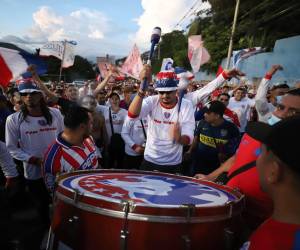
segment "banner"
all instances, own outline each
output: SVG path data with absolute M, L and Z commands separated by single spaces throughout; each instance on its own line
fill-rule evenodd
M 239 63 L 243 60 L 251 56 L 261 53 L 265 51 L 265 49 L 260 47 L 255 47 L 253 48 L 249 48 L 236 51 L 233 51 L 232 62 L 233 60 L 233 68 L 237 68 Z
M 122 70 L 122 72 L 127 73 L 134 76 L 134 77 L 139 78 L 139 75 L 142 69 L 143 69 L 143 65 L 138 47 L 134 44 L 133 48 L 129 55 L 126 59 L 124 63 L 121 68 Z
M 200 66 L 204 64 L 210 60 L 210 56 L 208 52 L 203 46 L 203 42 L 201 36 L 202 35 L 193 35 L 195 36 L 190 36 L 188 39 L 188 57 L 190 61 L 190 63 L 194 73 L 198 72 L 200 70 Z
M 170 58 L 164 58 L 162 62 L 161 69 L 160 71 L 165 71 L 174 70 L 173 65 L 173 60 Z
M 63 69 L 71 66 L 74 64 L 75 54 L 75 48 L 76 42 L 72 41 L 52 41 L 47 43 L 40 48 L 40 56 L 53 56 L 61 60 L 63 60 L 62 65 Z

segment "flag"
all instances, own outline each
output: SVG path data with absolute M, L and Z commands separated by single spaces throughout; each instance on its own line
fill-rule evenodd
M 247 58 L 256 54 L 261 53 L 265 51 L 265 49 L 260 47 L 255 47 L 253 48 L 249 48 L 236 51 L 233 51 L 233 57 L 232 55 L 233 64 L 233 68 L 237 68 L 240 61 L 241 61 Z
M 194 74 L 181 67 L 175 67 L 174 71 L 177 77 L 178 80 L 179 78 L 178 88 L 181 89 L 186 89 L 190 82 L 190 80 L 194 79 Z
M 135 78 L 139 78 L 139 75 L 142 69 L 143 69 L 143 65 L 138 47 L 134 44 L 133 48 L 129 55 L 122 66 L 122 72 L 127 73 L 134 76 Z
M 8 85 L 10 81 L 14 81 L 22 75 L 26 78 L 25 73 L 27 69 L 30 64 L 35 64 L 37 67 L 37 74 L 44 74 L 47 70 L 46 63 L 40 58 L 36 56 L 29 53 L 23 52 L 16 50 L 0 47 L 0 83 L 4 88 Z
M 223 69 L 221 65 L 219 65 L 216 75 L 218 77 L 223 71 Z
M 43 56 L 53 56 L 61 60 L 63 60 L 62 65 L 63 69 L 71 66 L 74 64 L 75 54 L 75 48 L 76 42 L 72 41 L 52 41 L 47 43 L 40 48 L 40 55 Z
M 102 61 L 97 63 L 100 74 L 103 79 L 107 76 L 108 72 L 108 67 L 109 63 L 107 62 Z
M 200 66 L 204 64 L 210 60 L 210 56 L 207 50 L 203 46 L 203 42 L 201 36 L 202 35 L 193 35 L 195 36 L 190 36 L 188 39 L 188 57 L 190 61 L 190 63 L 194 73 L 198 72 L 200 68 Z
M 160 71 L 166 71 L 173 70 L 173 60 L 170 58 L 164 58 L 162 62 L 161 69 Z

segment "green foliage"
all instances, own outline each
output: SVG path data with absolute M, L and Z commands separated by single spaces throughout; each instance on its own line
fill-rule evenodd
M 170 33 L 164 34 L 161 39 L 161 41 L 158 46 L 156 50 L 156 56 L 159 52 L 160 56 L 158 60 L 157 55 L 152 61 L 153 72 L 155 73 L 159 72 L 161 67 L 162 59 L 170 57 L 174 60 L 174 65 L 177 66 L 181 66 L 186 68 L 190 68 L 189 59 L 188 61 L 187 54 L 187 49 L 188 43 L 187 38 L 183 33 L 183 31 L 179 31 L 177 30 Z
M 80 56 L 75 56 L 75 58 L 74 65 L 68 68 L 64 68 L 62 71 L 62 80 L 64 80 L 67 82 L 72 82 L 77 79 L 94 79 L 95 77 L 95 71 L 94 71 L 91 63 L 86 59 Z M 47 75 L 43 77 L 43 80 L 55 80 L 57 81 L 59 77 L 59 73 L 61 64 L 61 60 L 58 59 L 54 57 L 51 56 L 47 58 L 46 59 L 48 66 L 48 73 Z
M 279 0 L 240 0 L 240 6 L 233 46 L 233 50 L 258 46 L 265 47 L 269 52 L 273 48 L 275 41 L 279 39 L 300 34 L 300 27 L 299 23 L 300 13 L 300 0 L 294 0 L 285 1 Z M 204 41 L 204 45 L 208 50 L 211 56 L 210 62 L 202 66 L 202 69 L 212 72 L 216 72 L 219 64 L 221 63 L 222 59 L 227 57 L 227 53 L 231 31 L 236 1 L 234 0 L 208 0 L 212 7 L 210 10 L 198 11 L 198 16 L 189 26 L 189 30 L 186 36 L 180 31 L 174 31 L 164 35 L 160 47 L 160 60 L 155 63 L 155 72 L 160 68 L 162 58 L 169 57 L 175 59 L 175 64 L 183 67 L 190 68 L 187 56 L 187 38 L 188 36 L 201 34 Z

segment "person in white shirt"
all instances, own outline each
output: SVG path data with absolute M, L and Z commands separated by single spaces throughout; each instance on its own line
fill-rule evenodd
M 117 92 L 112 92 L 109 96 L 110 107 L 105 106 L 101 105 L 97 105 L 96 110 L 102 113 L 104 117 L 108 138 L 108 161 L 106 165 L 107 168 L 116 168 L 120 169 L 123 168 L 123 163 L 125 151 L 125 144 L 121 136 L 121 133 L 124 121 L 127 115 L 127 110 L 123 109 L 119 107 L 120 101 L 120 97 Z
M 231 97 L 229 103 L 228 108 L 236 113 L 239 119 L 240 124 L 240 128 L 239 129 L 241 133 L 244 133 L 248 120 L 250 116 L 251 107 L 254 107 L 255 103 L 255 101 L 246 97 L 246 89 L 242 87 L 240 87 L 235 91 L 234 96 L 235 97 Z
M 281 102 L 279 101 L 282 97 L 289 89 L 288 85 L 284 84 L 278 86 L 274 86 L 272 90 L 271 89 L 270 103 L 267 98 L 268 90 L 271 84 L 271 79 L 274 74 L 279 70 L 283 70 L 282 66 L 280 65 L 272 65 L 271 69 L 267 72 L 265 76 L 261 81 L 259 86 L 257 90 L 257 93 L 255 97 L 255 105 L 258 115 L 258 119 L 259 121 L 267 123 L 269 119 L 274 119 L 274 115 L 272 115 L 273 111 L 276 109 L 276 105 Z
M 147 132 L 148 124 L 147 119 L 135 120 L 131 119 L 127 116 L 123 125 L 122 132 L 121 134 L 123 139 L 125 142 L 125 153 L 124 168 L 127 169 L 139 169 L 140 166 L 143 159 L 143 157 L 147 136 Z
M 41 170 L 41 165 L 43 160 L 43 156 L 49 145 L 54 141 L 56 137 L 63 129 L 63 118 L 59 110 L 54 108 L 48 108 L 46 104 L 41 90 L 30 80 L 24 80 L 19 83 L 18 90 L 24 104 L 20 111 L 8 116 L 6 123 L 6 134 L 5 136 L 7 149 L 14 158 L 23 162 L 24 170 L 24 175 L 29 191 L 37 201 L 40 215 L 43 222 L 43 226 L 48 227 L 50 223 L 49 218 L 49 207 L 50 197 L 43 181 Z
M 194 136 L 193 133 L 195 128 L 194 109 L 191 101 L 186 99 L 178 100 L 177 94 L 178 82 L 175 72 L 160 72 L 157 76 L 157 80 L 155 89 L 159 94 L 155 96 L 151 96 L 144 99 L 146 89 L 144 88 L 144 84 L 141 84 L 140 89 L 131 104 L 128 111 L 128 116 L 132 119 L 139 119 L 148 117 L 148 128 L 147 139 L 144 156 L 144 160 L 141 166 L 141 170 L 157 170 L 165 172 L 174 173 L 179 172 L 181 167 L 183 146 L 188 145 L 192 142 Z M 151 67 L 146 64 L 141 73 L 141 79 L 151 79 Z M 222 72 L 222 77 L 227 79 L 236 75 L 244 75 L 240 71 L 233 69 L 234 70 Z M 179 103 L 181 107 L 179 111 Z

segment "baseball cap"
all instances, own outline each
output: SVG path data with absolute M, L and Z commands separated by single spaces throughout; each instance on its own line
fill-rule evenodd
M 162 71 L 157 74 L 157 79 L 155 85 L 155 90 L 159 92 L 159 91 L 163 91 L 165 92 L 170 91 L 174 91 L 178 89 L 178 85 L 179 81 L 175 72 L 171 71 Z
M 219 116 L 223 116 L 225 111 L 226 107 L 222 102 L 218 101 L 214 101 L 210 102 L 207 106 L 207 110 L 204 112 L 208 113 L 212 112 L 221 115 Z
M 266 145 L 280 160 L 299 173 L 300 173 L 300 147 L 295 145 L 300 139 L 300 130 L 299 132 L 300 124 L 300 116 L 294 116 L 282 120 L 272 126 L 265 123 L 259 122 L 250 122 L 246 128 L 246 133 L 250 135 L 250 136 Z
M 19 93 L 27 93 L 38 92 L 42 93 L 42 92 L 34 82 L 30 79 L 23 79 L 19 81 L 18 82 L 18 89 Z

